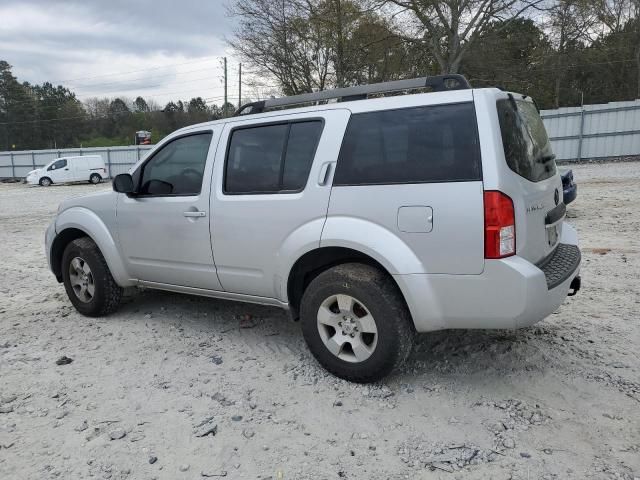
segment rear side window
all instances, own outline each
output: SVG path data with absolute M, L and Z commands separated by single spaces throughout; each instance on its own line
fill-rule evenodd
M 555 175 L 556 171 L 555 158 L 552 151 L 544 125 L 534 104 L 523 100 L 516 100 L 513 97 L 497 101 L 497 107 L 503 145 L 506 162 L 511 170 L 528 180 L 535 182 L 547 179 Z
M 293 192 L 304 190 L 323 127 L 322 120 L 267 125 L 237 129 L 232 132 L 226 162 L 224 189 L 225 193 L 234 194 L 247 194 Z
M 333 185 L 359 185 L 470 181 L 481 180 L 480 153 L 474 107 L 472 103 L 416 107 L 396 110 L 363 113 L 353 115 L 349 123 L 342 146 Z

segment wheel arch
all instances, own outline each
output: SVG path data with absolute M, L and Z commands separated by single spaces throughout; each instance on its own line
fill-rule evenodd
M 55 276 L 59 283 L 62 283 L 63 279 L 62 274 L 62 258 L 64 251 L 68 244 L 75 240 L 86 236 L 90 237 L 87 233 L 80 229 L 76 228 L 67 228 L 56 235 L 52 243 L 50 252 L 51 264 L 51 268 Z
M 66 247 L 71 241 L 84 236 L 91 238 L 98 247 L 105 260 L 113 278 L 120 287 L 132 286 L 135 282 L 131 280 L 126 270 L 114 238 L 105 224 L 94 212 L 82 207 L 74 207 L 61 212 L 56 221 L 56 235 L 52 243 L 50 254 L 52 270 L 59 282 L 62 278 L 62 256 Z
M 316 248 L 307 252 L 297 259 L 290 270 L 287 281 L 287 297 L 290 309 L 294 318 L 298 318 L 300 302 L 305 290 L 312 280 L 325 271 L 333 267 L 346 263 L 361 263 L 375 267 L 389 276 L 397 287 L 404 301 L 404 295 L 393 276 L 383 264 L 371 256 L 358 250 L 352 248 L 333 246 Z

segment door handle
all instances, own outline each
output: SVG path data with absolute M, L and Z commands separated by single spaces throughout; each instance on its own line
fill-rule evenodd
M 183 212 L 184 217 L 204 217 L 206 216 L 206 212 L 204 211 L 185 211 L 187 212 Z
M 67 171 L 70 169 L 66 168 L 63 170 Z
M 328 180 L 332 162 L 325 162 L 321 167 L 318 179 L 318 185 L 322 186 L 326 184 Z

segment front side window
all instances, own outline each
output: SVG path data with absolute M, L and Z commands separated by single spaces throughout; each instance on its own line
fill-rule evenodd
M 542 120 L 534 104 L 523 100 L 516 100 L 511 97 L 497 101 L 497 107 L 503 146 L 506 162 L 511 170 L 528 180 L 535 182 L 547 179 L 555 175 L 556 171 L 555 158 Z
M 61 159 L 56 161 L 47 169 L 48 171 L 55 170 L 68 166 L 67 165 L 67 160 L 65 159 Z
M 335 174 L 334 185 L 362 185 L 470 181 L 481 180 L 480 154 L 474 105 L 470 103 L 415 107 L 403 109 L 361 113 L 352 116 L 346 131 Z
M 315 120 L 241 128 L 231 132 L 225 170 L 224 191 L 231 194 L 283 193 L 301 191 L 306 184 L 311 166 L 323 127 L 322 121 Z
M 142 195 L 198 195 L 201 191 L 203 176 L 212 135 L 211 133 L 201 133 L 178 138 L 167 144 L 143 165 L 138 192 Z

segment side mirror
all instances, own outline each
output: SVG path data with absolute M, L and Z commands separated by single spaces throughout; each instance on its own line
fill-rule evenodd
M 114 178 L 112 186 L 114 191 L 119 193 L 130 194 L 135 192 L 133 180 L 131 175 L 127 173 L 123 174 L 119 174 Z

